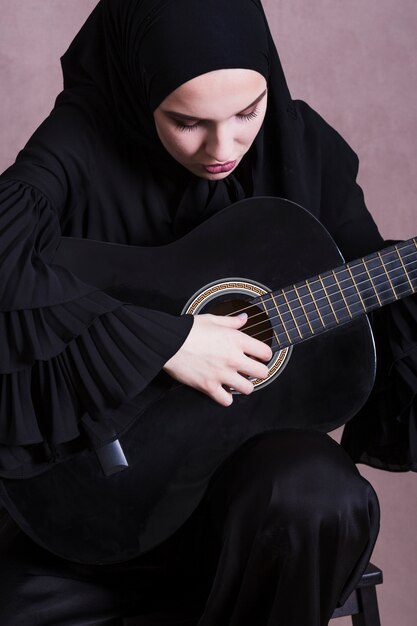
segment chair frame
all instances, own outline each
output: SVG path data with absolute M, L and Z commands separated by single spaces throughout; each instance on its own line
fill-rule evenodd
M 379 615 L 375 585 L 383 583 L 382 571 L 377 567 L 371 563 L 369 563 L 356 588 L 341 607 L 336 608 L 331 619 L 346 616 L 351 616 L 353 626 L 381 626 Z M 148 623 L 146 617 L 125 618 L 124 626 L 146 625 Z
M 341 607 L 337 608 L 332 615 L 332 619 L 344 616 L 352 616 L 352 622 L 353 626 L 381 626 L 375 585 L 383 583 L 383 578 L 382 571 L 370 562 L 356 588 Z

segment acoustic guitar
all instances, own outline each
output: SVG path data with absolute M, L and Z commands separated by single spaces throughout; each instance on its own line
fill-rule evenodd
M 137 399 L 137 413 L 114 442 L 97 451 L 87 446 L 51 466 L 47 471 L 27 479 L 1 479 L 0 495 L 11 516 L 36 542 L 66 559 L 88 563 L 109 563 L 130 559 L 152 548 L 169 536 L 194 512 L 217 468 L 240 444 L 259 433 L 283 428 L 314 429 L 328 432 L 348 421 L 360 409 L 372 389 L 375 372 L 374 343 L 366 313 L 414 293 L 417 288 L 417 243 L 412 239 L 346 264 L 326 229 L 306 210 L 287 200 L 265 197 L 243 200 L 219 212 L 180 239 L 165 246 L 140 247 L 63 237 L 53 262 L 65 266 L 83 280 L 127 302 L 178 315 L 209 313 L 231 315 L 245 310 L 249 317 L 242 330 L 270 345 L 273 352 L 266 379 L 251 379 L 256 391 L 248 396 L 235 393 L 231 407 L 223 407 L 201 392 L 177 382 L 162 371 Z

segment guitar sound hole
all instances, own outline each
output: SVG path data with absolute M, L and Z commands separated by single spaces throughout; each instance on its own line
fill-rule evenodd
M 248 319 L 246 324 L 240 330 L 253 337 L 267 344 L 272 348 L 273 331 L 271 325 L 265 312 L 262 308 L 255 305 L 251 305 L 249 300 L 239 299 L 223 299 L 219 298 L 207 304 L 201 312 L 205 313 L 209 313 L 217 315 L 223 315 L 236 314 L 243 311 L 248 314 Z

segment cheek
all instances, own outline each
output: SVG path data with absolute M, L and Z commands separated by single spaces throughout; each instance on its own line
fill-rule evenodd
M 254 124 L 255 123 L 248 123 L 239 123 L 239 127 L 235 135 L 235 143 L 239 144 L 247 149 L 249 149 L 260 129 L 262 122 Z
M 251 125 L 247 125 L 249 126 L 247 130 L 244 135 L 245 143 L 247 144 L 251 144 L 254 140 L 259 130 L 260 126 L 260 124 L 256 124 Z
M 177 155 L 186 157 L 195 154 L 200 148 L 201 144 L 201 140 L 198 136 L 198 132 L 192 131 L 185 131 L 183 132 L 173 132 L 169 134 L 169 148 Z
M 239 125 L 237 126 L 235 135 L 237 142 L 244 146 L 248 149 L 254 141 L 262 126 L 265 118 L 266 110 L 261 111 L 256 118 L 250 121 L 240 121 L 235 123 Z

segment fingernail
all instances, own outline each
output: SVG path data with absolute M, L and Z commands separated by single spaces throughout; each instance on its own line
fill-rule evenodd
M 241 319 L 242 319 L 242 320 L 247 318 L 247 314 L 245 313 L 241 313 L 237 316 Z

